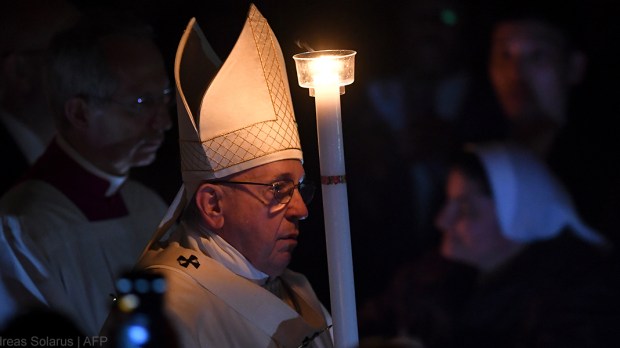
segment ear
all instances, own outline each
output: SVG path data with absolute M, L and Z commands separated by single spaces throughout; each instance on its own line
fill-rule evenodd
M 580 83 L 584 80 L 586 72 L 587 66 L 587 58 L 585 53 L 581 51 L 575 51 L 571 53 L 568 64 L 569 64 L 568 69 L 569 69 L 568 73 L 569 83 L 572 85 L 576 85 Z
M 84 98 L 78 97 L 73 97 L 65 102 L 65 116 L 67 120 L 74 128 L 79 129 L 84 129 L 88 128 L 91 110 L 87 102 Z
M 221 202 L 221 198 L 223 193 L 220 186 L 207 183 L 203 183 L 198 188 L 196 195 L 196 205 L 200 213 L 208 228 L 215 230 L 221 229 L 224 223 L 224 217 Z

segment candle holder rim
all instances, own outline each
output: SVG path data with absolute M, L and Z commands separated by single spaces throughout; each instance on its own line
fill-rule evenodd
M 329 50 L 322 50 L 312 51 L 300 53 L 293 55 L 293 59 L 298 60 L 310 60 L 322 57 L 329 57 L 336 58 L 340 59 L 350 57 L 356 55 L 357 52 L 353 50 L 343 49 L 331 49 Z

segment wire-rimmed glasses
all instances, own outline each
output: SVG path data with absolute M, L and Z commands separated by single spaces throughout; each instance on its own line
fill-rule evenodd
M 273 193 L 273 200 L 278 204 L 287 205 L 292 198 L 295 188 L 299 191 L 303 201 L 307 205 L 311 202 L 313 197 L 314 197 L 315 187 L 313 183 L 308 181 L 300 182 L 296 184 L 293 180 L 280 180 L 270 183 L 263 183 L 239 181 L 212 181 L 211 184 L 240 184 L 249 185 L 268 186 Z
M 110 97 L 106 97 L 88 96 L 101 101 L 115 104 L 122 107 L 128 111 L 137 114 L 150 114 L 162 107 L 167 107 L 171 105 L 173 98 L 173 92 L 172 88 L 165 88 L 160 95 L 148 95 L 136 97 L 132 100 L 123 101 Z

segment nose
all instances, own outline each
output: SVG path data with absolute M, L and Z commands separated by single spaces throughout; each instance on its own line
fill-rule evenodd
M 160 104 L 154 109 L 154 113 L 152 125 L 155 130 L 160 132 L 164 132 L 172 128 L 172 123 L 170 115 L 169 106 L 168 104 Z
M 510 76 L 511 76 L 513 80 L 521 82 L 523 81 L 525 76 L 526 66 L 525 62 L 520 58 L 518 58 L 511 62 L 510 72 Z
M 290 202 L 286 213 L 291 215 L 290 216 L 296 217 L 299 220 L 303 220 L 307 218 L 309 214 L 308 209 L 300 193 L 298 188 L 293 190 L 293 195 Z

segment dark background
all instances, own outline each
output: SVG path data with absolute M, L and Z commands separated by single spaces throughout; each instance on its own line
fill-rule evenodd
M 306 41 L 313 49 L 356 49 L 356 79 L 341 98 L 345 147 L 347 137 L 362 137 L 366 135 L 347 133 L 346 123 L 355 122 L 354 104 L 363 99 L 365 81 L 397 72 L 408 63 L 400 59 L 399 53 L 403 48 L 394 21 L 401 8 L 399 2 L 381 1 L 308 0 L 294 1 L 253 1 L 269 23 L 278 38 L 288 65 L 289 80 L 305 158 L 304 165 L 308 178 L 319 183 L 320 173 L 318 156 L 314 99 L 308 96 L 308 90 L 298 86 L 292 56 L 305 50 L 294 44 L 298 40 Z M 76 5 L 83 9 L 107 6 L 130 9 L 141 15 L 155 27 L 158 41 L 164 53 L 171 76 L 176 48 L 183 31 L 190 18 L 195 16 L 210 43 L 223 60 L 230 52 L 242 28 L 250 1 L 199 1 L 182 0 L 170 1 L 75 1 Z M 617 18 L 620 6 L 612 0 L 580 1 L 578 14 L 580 30 L 585 40 L 590 59 L 589 72 L 584 89 L 590 103 L 597 106 L 589 116 L 594 127 L 599 128 L 609 147 L 616 147 L 617 120 L 620 110 L 618 80 L 620 76 L 617 60 L 620 29 Z M 320 189 L 310 208 L 310 217 L 301 224 L 302 234 L 291 268 L 306 274 L 314 286 L 319 298 L 329 305 L 329 288 Z M 148 167 L 135 170 L 134 175 L 159 191 L 170 202 L 181 184 L 177 141 L 178 137 L 177 129 L 173 128 L 155 163 Z M 488 4 L 485 0 L 467 1 L 474 18 L 478 23 L 471 44 L 480 73 L 484 73 L 486 55 L 483 48 L 489 43 L 484 28 Z M 351 234 L 354 244 L 371 243 L 378 253 L 363 255 L 354 251 L 354 260 L 369 260 L 381 266 L 382 253 L 394 252 L 382 249 L 382 231 L 360 233 L 352 227 Z M 392 269 L 385 269 L 385 275 L 373 274 L 363 269 L 355 268 L 358 303 L 374 293 L 370 288 L 379 289 Z M 559 2 L 557 11 L 573 11 L 564 7 L 565 2 Z M 358 211 L 350 210 L 350 220 L 356 219 Z M 411 245 L 412 254 L 421 249 Z M 347 170 L 348 176 L 357 174 Z M 389 150 L 383 156 L 392 156 Z M 348 153 L 356 150 L 344 148 Z

